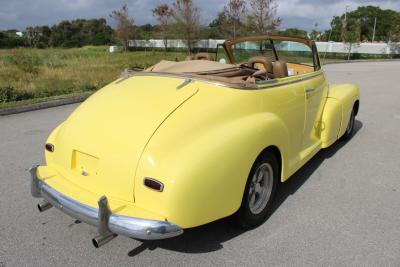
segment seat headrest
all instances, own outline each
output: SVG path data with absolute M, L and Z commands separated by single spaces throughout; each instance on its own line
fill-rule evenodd
M 213 58 L 207 53 L 197 53 L 194 58 L 196 60 L 206 60 L 213 61 Z
M 254 68 L 256 63 L 262 64 L 263 65 L 265 70 L 270 73 L 273 73 L 273 67 L 272 62 L 265 57 L 261 56 L 256 56 L 249 59 L 248 64 L 250 67 Z
M 273 65 L 273 72 L 276 78 L 283 78 L 288 76 L 288 70 L 287 65 L 285 61 L 280 61 L 280 60 L 272 63 Z

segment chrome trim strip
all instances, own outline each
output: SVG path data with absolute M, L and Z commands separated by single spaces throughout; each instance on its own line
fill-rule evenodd
M 190 79 L 193 81 L 197 81 L 215 85 L 218 86 L 240 90 L 255 90 L 271 88 L 289 84 L 296 83 L 308 80 L 314 78 L 323 74 L 322 70 L 318 70 L 315 74 L 305 77 L 299 77 L 299 79 L 289 81 L 277 84 L 278 80 L 274 79 L 263 81 L 261 84 L 264 86 L 245 86 L 241 84 L 230 84 L 204 79 L 188 74 L 171 73 L 157 72 L 146 72 L 134 73 L 128 74 L 129 78 L 136 76 L 157 76 L 164 77 Z
M 36 197 L 38 192 L 42 198 L 58 209 L 74 218 L 100 228 L 104 228 L 100 231 L 106 230 L 105 233 L 113 233 L 144 240 L 156 240 L 169 238 L 183 234 L 183 229 L 172 223 L 165 221 L 150 220 L 132 217 L 109 213 L 104 216 L 108 217 L 108 221 L 102 218 L 101 211 L 97 209 L 78 202 L 60 193 L 52 188 L 43 181 L 39 180 L 36 175 L 37 166 L 35 166 L 30 169 L 31 175 L 31 187 L 32 195 Z M 101 203 L 101 210 L 108 206 L 108 203 L 104 203 L 104 199 L 100 197 L 99 201 Z M 106 207 L 102 205 L 107 204 Z

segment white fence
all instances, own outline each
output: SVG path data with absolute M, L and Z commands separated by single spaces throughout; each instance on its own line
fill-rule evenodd
M 400 43 L 367 43 L 353 44 L 337 42 L 317 42 L 316 44 L 319 52 L 322 53 L 326 52 L 331 53 L 348 53 L 373 54 L 400 54 Z
M 316 42 L 317 48 L 320 53 L 348 53 L 373 54 L 400 54 L 400 43 L 367 43 L 353 44 L 338 42 Z M 129 47 L 144 48 L 164 48 L 164 40 L 152 40 L 129 40 Z M 201 40 L 197 42 L 194 46 L 195 48 L 208 49 L 215 49 L 218 44 L 222 44 L 225 40 L 207 39 L 209 40 Z M 168 48 L 186 48 L 185 43 L 181 40 L 168 40 Z
M 164 48 L 165 46 L 164 41 L 162 40 L 155 40 L 151 39 L 149 40 L 131 40 L 128 42 L 128 46 L 130 47 L 147 48 Z M 196 48 L 201 48 L 205 49 L 212 48 L 210 49 L 216 48 L 218 44 L 221 44 L 225 42 L 225 40 L 206 39 L 208 40 L 200 40 L 193 46 Z M 186 48 L 186 44 L 181 40 L 168 40 L 167 43 L 169 48 Z

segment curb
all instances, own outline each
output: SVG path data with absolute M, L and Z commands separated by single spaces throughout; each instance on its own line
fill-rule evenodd
M 15 107 L 0 109 L 0 116 L 2 116 L 20 113 L 38 110 L 50 108 L 65 105 L 83 102 L 85 100 L 90 96 L 90 94 L 86 94 L 84 95 L 69 97 L 64 98 L 40 103 L 29 104 Z

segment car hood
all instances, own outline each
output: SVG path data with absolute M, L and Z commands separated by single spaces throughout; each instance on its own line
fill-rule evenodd
M 177 109 L 198 91 L 191 83 L 180 89 L 179 85 L 183 83 L 185 79 L 179 78 L 143 76 L 135 76 L 127 79 L 118 80 L 95 93 L 75 110 L 58 131 L 54 141 L 55 147 L 53 161 L 47 164 L 53 164 L 64 173 L 64 177 L 80 187 L 100 195 L 110 196 L 134 203 L 133 191 L 135 172 L 142 153 L 146 145 L 159 126 Z

